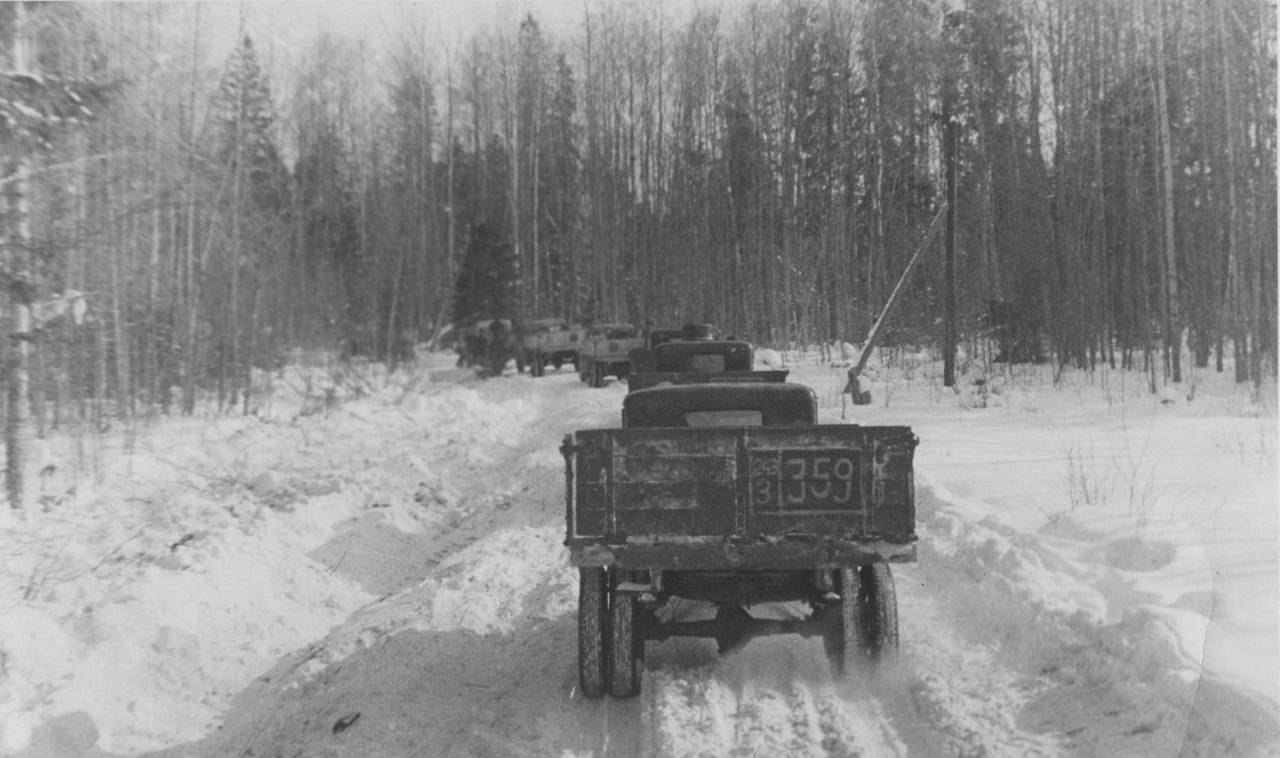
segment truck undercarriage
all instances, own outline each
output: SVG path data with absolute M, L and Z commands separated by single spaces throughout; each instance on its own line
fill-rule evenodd
M 897 609 L 889 563 L 915 560 L 912 461 L 917 440 L 909 428 L 814 424 L 816 400 L 806 387 L 773 382 L 656 386 L 630 393 L 623 405 L 623 429 L 583 430 L 566 437 L 567 539 L 572 563 L 579 568 L 579 675 L 586 697 L 637 695 L 645 643 L 679 637 L 711 637 L 722 652 L 758 635 L 793 634 L 821 638 L 835 674 L 841 677 L 897 649 Z M 705 426 L 690 422 L 708 413 L 726 413 L 735 420 L 754 413 L 753 425 Z M 776 619 L 753 613 L 757 606 L 790 603 L 793 617 Z M 705 604 L 708 618 L 689 619 L 670 610 L 685 603 Z

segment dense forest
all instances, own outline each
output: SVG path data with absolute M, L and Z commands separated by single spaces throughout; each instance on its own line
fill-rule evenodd
M 285 75 L 269 77 L 261 47 L 246 26 L 229 56 L 209 62 L 200 4 L 3 3 L 0 7 L 0 156 L 3 160 L 3 306 L 13 339 L 4 344 L 10 415 L 34 412 L 37 426 L 192 409 L 206 392 L 224 408 L 251 408 L 253 367 L 276 366 L 292 348 L 330 348 L 395 361 L 409 342 L 430 340 L 450 321 L 452 287 L 477 229 L 502 240 L 512 259 L 508 317 L 710 323 L 764 345 L 863 338 L 938 210 L 952 194 L 956 330 L 974 346 L 995 328 L 1017 329 L 1061 367 L 1152 366 L 1166 380 L 1179 381 L 1183 358 L 1256 382 L 1276 371 L 1276 9 L 1268 0 L 756 0 L 693 8 L 650 3 L 585 3 L 576 24 L 552 34 L 531 14 L 445 44 L 413 23 L 390 24 L 383 55 L 334 33 L 314 36 Z M 934 347 L 942 341 L 945 266 L 940 243 L 912 273 L 887 341 Z

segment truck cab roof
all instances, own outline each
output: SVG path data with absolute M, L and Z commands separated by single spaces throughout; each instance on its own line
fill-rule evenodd
M 611 339 L 622 339 L 634 337 L 638 331 L 632 324 L 624 323 L 601 323 L 595 324 L 587 328 L 587 333 L 592 336 L 602 336 Z
M 623 427 L 630 428 L 719 426 L 789 426 L 815 424 L 817 419 L 816 397 L 813 391 L 805 385 L 778 383 L 764 384 L 709 383 L 705 384 L 665 385 L 629 392 L 623 402 Z
M 658 372 L 733 371 L 748 371 L 752 369 L 753 353 L 751 344 L 740 341 L 724 341 L 698 340 L 694 341 L 672 341 L 659 344 L 654 347 L 654 370 Z
M 567 329 L 567 324 L 563 319 L 557 318 L 542 318 L 529 321 L 525 323 L 522 330 L 526 333 L 561 331 Z

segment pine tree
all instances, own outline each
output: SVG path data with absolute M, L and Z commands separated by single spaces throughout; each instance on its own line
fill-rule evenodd
M 421 43 L 418 47 L 406 47 L 396 62 L 386 127 L 390 157 L 389 182 L 393 195 L 387 203 L 392 225 L 387 253 L 393 260 L 388 269 L 396 274 L 389 284 L 382 320 L 389 341 L 395 340 L 397 330 L 419 333 L 442 315 L 452 284 L 447 239 L 447 221 L 444 217 L 441 180 L 447 180 L 447 169 L 437 165 L 434 156 L 437 117 L 435 95 Z
M 541 215 L 544 230 L 540 232 L 545 253 L 550 295 L 556 312 L 566 316 L 574 315 L 575 282 L 580 268 L 572 247 L 578 232 L 578 209 L 580 161 L 577 145 L 579 129 L 575 121 L 577 106 L 574 90 L 574 74 L 563 53 L 555 58 L 555 83 L 541 145 L 543 158 L 540 163 Z
M 343 300 L 339 306 L 344 327 L 353 327 L 365 314 L 365 262 L 360 249 L 357 198 L 350 181 L 347 152 L 338 136 L 327 129 L 313 140 L 295 166 L 296 188 L 301 228 L 301 260 L 304 272 L 309 281 L 317 284 L 331 274 L 339 277 Z
M 216 160 L 224 172 L 222 185 L 229 188 L 224 209 L 228 232 L 219 269 L 208 273 L 225 277 L 222 302 L 214 322 L 222 324 L 214 340 L 214 360 L 220 405 L 227 407 L 235 404 L 238 391 L 243 393 L 245 413 L 249 410 L 250 367 L 257 351 L 264 347 L 258 343 L 267 258 L 285 249 L 288 231 L 287 213 L 289 208 L 288 175 L 275 143 L 273 106 L 268 80 L 258 63 L 251 38 L 244 35 L 230 57 L 213 103 L 217 127 Z
M 267 212 L 281 212 L 288 206 L 288 185 L 287 172 L 276 145 L 274 109 L 269 81 L 258 62 L 251 38 L 245 34 L 230 56 L 214 99 L 214 107 L 219 130 L 216 156 L 219 163 L 231 171 L 241 168 L 250 191 L 248 199 L 254 207 Z
M 481 319 L 502 318 L 516 319 L 518 306 L 518 268 L 513 247 L 503 236 L 498 226 L 490 222 L 482 222 L 476 226 L 462 262 L 454 290 L 453 315 L 455 325 L 466 325 Z

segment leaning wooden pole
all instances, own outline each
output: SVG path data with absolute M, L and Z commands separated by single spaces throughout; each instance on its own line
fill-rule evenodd
M 857 360 L 848 371 L 848 382 L 843 392 L 851 394 L 855 405 L 865 405 L 870 403 L 869 392 L 860 391 L 859 377 L 882 334 L 885 325 L 910 275 L 935 238 L 942 221 L 946 216 L 949 204 L 944 203 L 933 219 L 924 237 L 900 277 L 868 334 Z

